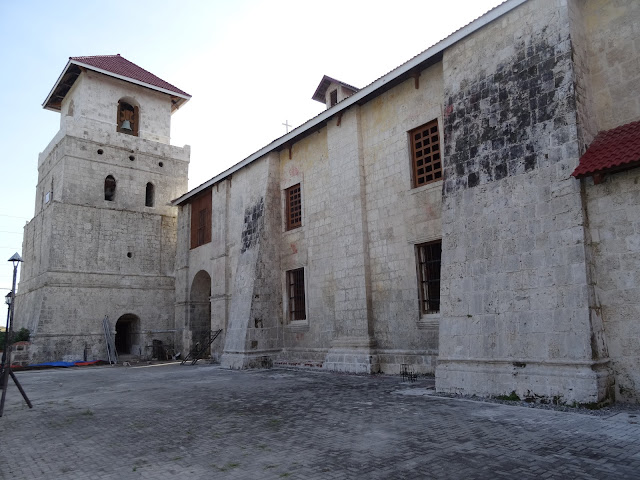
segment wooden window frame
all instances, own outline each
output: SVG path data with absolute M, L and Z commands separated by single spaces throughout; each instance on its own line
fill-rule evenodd
M 418 275 L 418 283 L 420 307 L 421 314 L 436 314 L 440 312 L 440 290 L 442 241 L 438 240 L 430 242 L 416 245 L 416 264 Z
M 299 321 L 303 321 L 307 319 L 306 312 L 306 295 L 305 288 L 304 267 L 286 271 L 287 296 L 288 304 L 288 309 L 287 314 L 289 323 Z
M 292 230 L 302 226 L 302 197 L 301 184 L 299 183 L 290 187 L 285 190 L 285 208 L 286 230 Z
M 330 92 L 330 107 L 331 107 L 335 106 L 338 102 L 338 93 L 337 89 L 335 89 Z
M 438 124 L 438 120 L 435 119 L 423 125 L 410 131 L 409 136 L 411 148 L 412 179 L 413 189 L 442 179 L 443 172 L 440 139 Z
M 190 248 L 193 249 L 211 242 L 212 232 L 211 218 L 212 216 L 212 192 L 210 188 L 203 194 L 197 197 L 190 203 L 191 207 L 191 213 Z

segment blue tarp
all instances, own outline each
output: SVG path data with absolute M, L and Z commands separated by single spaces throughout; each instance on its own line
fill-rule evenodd
M 79 360 L 78 361 L 70 362 L 56 361 L 58 362 L 47 362 L 33 365 L 29 365 L 29 367 L 69 367 L 89 365 L 94 364 L 101 361 L 93 361 L 87 362 Z

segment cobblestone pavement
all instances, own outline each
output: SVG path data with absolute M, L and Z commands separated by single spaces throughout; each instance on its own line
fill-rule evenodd
M 0 478 L 13 479 L 286 479 L 481 479 L 496 478 L 523 479 L 556 478 L 571 479 L 640 478 L 640 421 L 629 414 L 600 417 L 430 396 L 433 379 L 422 379 L 409 385 L 396 376 L 356 376 L 312 371 L 272 370 L 232 371 L 209 365 L 192 367 L 173 364 L 160 366 L 79 368 L 18 373 L 18 377 L 35 406 L 30 411 L 11 382 L 4 414 L 0 421 Z

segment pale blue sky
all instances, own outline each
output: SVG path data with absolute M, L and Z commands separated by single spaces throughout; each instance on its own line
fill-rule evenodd
M 70 56 L 119 54 L 194 96 L 172 119 L 172 144 L 192 146 L 189 188 L 193 188 L 285 133 L 284 121 L 296 127 L 323 110 L 323 105 L 310 99 L 324 74 L 361 88 L 499 4 L 501 0 L 399 0 L 392 2 L 351 0 L 314 2 L 298 0 L 169 1 L 165 0 L 108 1 L 66 0 L 0 0 L 0 51 L 3 64 L 0 83 L 5 111 L 0 130 L 2 181 L 0 188 L 0 295 L 5 296 L 11 285 L 12 266 L 1 262 L 22 249 L 22 226 L 33 217 L 38 153 L 44 150 L 59 128 L 59 114 L 41 108 L 44 101 Z

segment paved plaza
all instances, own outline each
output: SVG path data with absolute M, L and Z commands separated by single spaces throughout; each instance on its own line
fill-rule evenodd
M 433 379 L 421 377 L 416 383 L 403 383 L 399 376 L 359 376 L 313 371 L 274 369 L 267 370 L 231 371 L 212 365 L 185 366 L 166 364 L 125 367 L 91 367 L 25 372 L 17 374 L 35 407 L 29 411 L 14 385 L 10 383 L 4 415 L 0 420 L 0 478 L 9 479 L 424 479 L 528 479 L 551 478 L 576 479 L 640 479 L 640 412 L 636 418 L 633 411 L 601 417 L 433 396 Z

